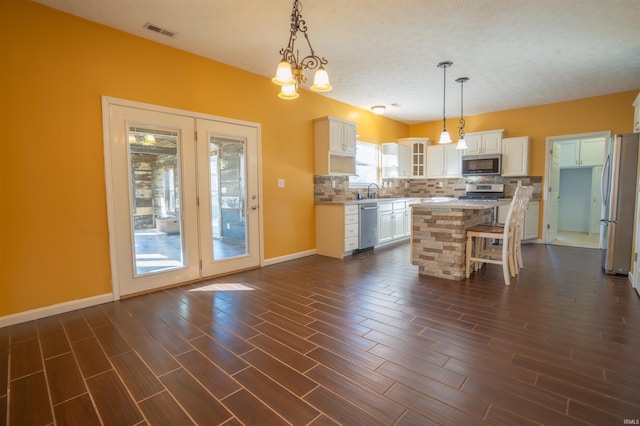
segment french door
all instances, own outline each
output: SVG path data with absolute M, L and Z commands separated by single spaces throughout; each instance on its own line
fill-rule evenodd
M 260 262 L 259 171 L 259 128 L 256 124 L 225 121 L 217 118 L 109 98 L 102 100 L 105 134 L 105 156 L 113 285 L 115 297 L 143 292 L 206 277 L 259 266 Z

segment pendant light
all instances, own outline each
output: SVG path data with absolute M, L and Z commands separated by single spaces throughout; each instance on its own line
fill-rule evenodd
M 446 128 L 446 116 L 445 112 L 446 96 L 446 70 L 454 64 L 449 61 L 440 62 L 437 66 L 440 68 L 443 68 L 444 72 L 443 89 L 443 130 L 440 137 L 439 144 L 444 144 L 452 142 L 450 136 Z
M 459 134 L 460 138 L 456 146 L 456 149 L 461 150 L 467 150 L 467 144 L 465 138 L 464 140 L 465 132 L 465 121 L 463 115 L 463 84 L 470 79 L 467 77 L 461 77 L 455 80 L 456 82 L 460 83 L 461 87 L 461 109 L 459 125 Z

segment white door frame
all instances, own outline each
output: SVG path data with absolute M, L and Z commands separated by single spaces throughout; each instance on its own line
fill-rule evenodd
M 548 231 L 550 211 L 549 190 L 551 183 L 551 172 L 552 156 L 551 147 L 554 142 L 559 142 L 564 140 L 585 138 L 594 137 L 604 137 L 607 147 L 611 137 L 611 131 L 603 131 L 599 132 L 593 132 L 555 136 L 547 136 L 545 144 L 545 168 L 542 195 L 545 204 L 545 208 L 543 210 L 543 233 L 542 238 L 545 243 L 548 243 Z M 600 247 L 602 247 L 602 234 L 601 236 Z
M 261 124 L 184 110 L 106 96 L 102 96 L 103 142 L 105 162 L 105 181 L 107 200 L 107 213 L 109 233 L 110 255 L 113 300 L 119 300 L 121 296 L 120 291 L 120 284 L 118 280 L 118 266 L 117 248 L 113 232 L 116 228 L 116 222 L 115 207 L 113 201 L 115 196 L 113 184 L 110 178 L 110 172 L 113 166 L 114 160 L 111 155 L 110 142 L 109 110 L 111 105 L 134 108 L 175 115 L 190 117 L 194 119 L 202 119 L 252 127 L 256 128 L 258 140 L 257 147 L 258 199 L 262 201 L 262 189 Z M 264 267 L 264 232 L 262 208 L 258 208 L 257 212 L 259 219 L 259 266 Z

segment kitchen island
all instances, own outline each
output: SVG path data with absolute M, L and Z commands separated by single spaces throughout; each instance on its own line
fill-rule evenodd
M 459 200 L 452 198 L 432 198 L 419 203 L 412 204 L 411 257 L 411 263 L 419 267 L 419 274 L 454 280 L 461 280 L 465 278 L 465 259 L 466 229 L 479 224 L 492 222 L 496 216 L 496 208 L 501 205 L 508 205 L 510 200 Z

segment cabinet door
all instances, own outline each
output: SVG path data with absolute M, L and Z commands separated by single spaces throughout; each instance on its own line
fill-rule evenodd
M 523 239 L 533 239 L 538 238 L 539 212 L 539 202 L 535 201 L 530 201 L 528 205 L 525 213 L 524 230 Z
M 411 161 L 412 165 L 412 177 L 422 178 L 426 176 L 426 144 L 422 142 L 413 142 L 411 147 L 412 151 L 412 157 Z
M 515 137 L 513 138 L 506 138 L 502 140 L 502 176 L 527 176 L 529 171 L 528 162 L 529 141 L 528 137 Z
M 446 177 L 457 177 L 461 176 L 461 158 L 464 151 L 456 149 L 456 144 L 449 144 L 444 146 L 444 168 Z
M 344 142 L 344 137 L 343 133 L 344 127 L 342 123 L 334 121 L 329 121 L 329 147 L 330 151 L 339 153 L 343 153 L 347 150 Z
M 356 152 L 357 141 L 356 136 L 357 135 L 356 130 L 356 126 L 354 125 L 343 123 L 343 140 L 345 153 L 351 155 L 355 156 Z
M 482 146 L 483 144 L 482 154 L 500 154 L 502 150 L 502 132 L 490 132 L 482 135 Z
M 405 233 L 405 209 L 401 210 L 394 210 L 392 217 L 392 238 L 397 239 L 395 238 L 400 238 L 404 237 Z
M 412 231 L 411 226 L 411 208 L 407 207 L 405 211 L 405 236 L 410 236 Z
M 564 141 L 560 143 L 560 168 L 578 167 L 579 163 L 579 143 L 578 139 L 573 141 Z
M 468 134 L 464 136 L 468 147 L 464 155 L 477 155 L 481 154 L 481 148 L 482 134 Z
M 605 138 L 592 138 L 588 139 L 580 139 L 580 166 L 584 167 L 599 166 L 603 164 L 605 152 Z
M 381 212 L 379 209 L 378 222 L 378 242 L 383 243 L 392 239 L 393 238 L 392 225 L 392 211 L 385 211 Z
M 426 164 L 426 178 L 436 178 L 443 177 L 444 167 L 444 145 L 435 145 L 427 147 Z

